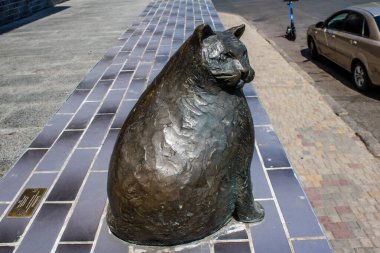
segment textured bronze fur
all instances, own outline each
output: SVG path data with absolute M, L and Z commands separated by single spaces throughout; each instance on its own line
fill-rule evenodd
M 244 25 L 232 28 L 224 32 L 215 32 L 207 25 L 199 25 L 193 34 L 171 58 L 162 71 L 142 95 L 126 120 L 121 131 L 111 159 L 108 178 L 108 190 L 109 204 L 107 219 L 111 231 L 121 239 L 139 244 L 152 245 L 173 245 L 192 241 L 203 238 L 218 230 L 230 220 L 233 214 L 237 220 L 245 222 L 255 222 L 263 219 L 264 213 L 262 208 L 253 198 L 249 170 L 254 148 L 254 130 L 251 115 L 241 87 L 254 78 L 254 72 L 249 63 L 245 46 L 239 40 L 244 30 Z

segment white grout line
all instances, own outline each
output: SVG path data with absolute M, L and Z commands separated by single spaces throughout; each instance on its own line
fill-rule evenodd
M 249 242 L 249 239 L 236 239 L 220 240 L 213 239 L 211 240 L 215 245 L 215 243 L 219 243 L 234 242 Z
M 317 236 L 315 237 L 300 237 L 290 238 L 291 241 L 296 241 L 311 240 L 326 240 L 328 239 L 324 236 Z
M 58 171 L 34 171 L 33 174 L 53 174 L 58 173 Z
M 0 247 L 12 247 L 16 246 L 16 245 L 15 241 L 14 243 L 0 243 Z
M 271 182 L 268 175 L 266 170 L 264 170 L 264 174 L 267 180 L 271 193 L 274 198 L 274 202 L 283 228 L 288 241 L 289 246 L 292 253 L 295 253 L 295 250 L 290 240 L 290 234 L 288 229 L 283 215 L 281 210 L 276 196 Z M 259 149 L 257 143 L 255 145 L 258 156 L 263 167 L 264 167 L 264 163 Z
M 100 149 L 100 147 L 77 147 L 76 150 L 95 150 Z
M 115 115 L 115 113 L 98 113 L 95 115 Z
M 95 173 L 108 173 L 108 170 L 93 170 L 90 172 Z
M 31 147 L 33 148 L 28 147 L 27 150 L 47 150 L 47 151 L 51 148 L 39 148 Z M 17 163 L 13 164 L 16 165 L 16 164 Z M 22 157 L 21 155 L 20 158 Z
M 66 242 L 61 242 L 58 244 L 63 245 L 76 245 L 80 244 L 78 245 L 83 244 L 93 244 L 93 242 L 91 241 L 64 241 Z M 54 252 L 53 250 L 52 252 Z
M 278 170 L 293 170 L 292 167 L 268 167 L 270 168 L 266 167 L 265 166 L 265 170 L 269 171 Z
M 255 201 L 272 201 L 275 199 L 273 198 L 255 198 Z
M 76 201 L 45 201 L 44 204 L 46 203 L 47 204 L 72 204 Z
M 245 224 L 245 228 L 249 241 L 249 245 L 251 252 L 251 253 L 255 253 L 254 246 L 254 241 L 251 233 L 249 224 L 247 223 Z

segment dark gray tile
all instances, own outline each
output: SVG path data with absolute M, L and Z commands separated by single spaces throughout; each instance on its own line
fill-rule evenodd
M 219 236 L 217 239 L 220 240 L 226 240 L 243 239 L 247 239 L 248 241 L 248 236 L 246 231 L 244 230 L 240 230 L 242 231 L 238 231 L 231 233 Z
M 263 127 L 255 127 L 255 135 L 257 144 L 266 168 L 290 167 L 290 164 L 288 160 L 282 145 L 272 127 L 268 126 Z
M 90 253 L 92 246 L 92 244 L 59 244 L 55 253 Z
M 150 63 L 140 63 L 135 73 L 134 78 L 135 79 L 147 79 L 149 73 L 152 67 L 152 64 Z
M 84 102 L 81 107 L 70 122 L 66 129 L 86 129 L 88 125 L 88 124 L 91 120 L 100 104 L 100 102 Z
M 248 103 L 253 119 L 253 121 L 256 126 L 259 125 L 266 125 L 270 124 L 270 122 L 269 118 L 257 97 L 246 97 Z
M 252 84 L 253 83 L 249 83 L 245 84 L 243 88 L 243 93 L 244 91 L 245 96 L 257 96 L 256 92 Z
M 147 81 L 146 79 L 133 79 L 129 87 L 126 95 L 126 99 L 138 99 L 141 95 L 145 89 L 145 85 Z
M 103 75 L 101 79 L 104 80 L 115 79 L 117 75 L 122 67 L 122 64 L 117 64 L 119 65 L 110 65 L 109 67 Z
M 100 81 L 99 81 L 89 95 L 86 100 L 89 101 L 101 101 L 104 97 L 107 92 L 111 86 L 112 84 L 112 80 L 102 80 Z
M 137 47 L 137 45 L 133 50 L 130 55 L 130 58 L 137 59 L 141 59 L 142 56 L 145 49 L 146 48 L 141 47 Z
M 104 59 L 100 61 L 99 61 L 95 66 L 86 76 L 79 84 L 77 88 L 80 89 L 92 89 L 103 74 L 107 67 L 111 64 L 112 60 L 113 59 L 107 59 L 109 60 Z
M 12 218 L 4 217 L 0 223 L 0 243 L 8 243 L 17 242 L 20 236 L 24 233 L 25 229 L 29 222 L 31 218 Z M 45 188 L 49 189 L 57 176 L 57 173 L 45 173 L 43 174 L 34 174 L 30 179 L 24 189 L 29 188 Z M 23 190 L 19 193 L 21 194 L 25 191 Z M 12 207 L 16 204 L 12 203 Z M 19 199 L 17 197 L 16 201 Z
M 260 202 L 263 206 L 265 210 L 265 216 L 264 221 L 258 224 L 251 226 L 251 232 L 254 243 L 254 248 L 255 252 L 276 253 L 291 253 L 289 245 L 275 205 L 273 201 L 264 201 Z
M 105 115 L 96 115 L 84 135 L 80 143 L 79 142 L 79 147 L 100 147 L 104 137 L 108 130 L 108 128 L 112 119 L 114 115 L 112 114 L 107 114 Z
M 64 131 L 57 141 L 47 153 L 35 170 L 42 171 L 59 171 L 67 158 L 71 152 L 72 148 L 74 147 L 81 135 L 82 135 L 83 131 Z
M 111 129 L 108 134 L 104 142 L 98 155 L 92 168 L 92 170 L 108 170 L 109 166 L 110 159 L 120 130 L 116 129 Z
M 327 240 L 294 240 L 292 242 L 296 253 L 331 253 L 332 251 L 329 246 Z
M 28 224 L 30 220 L 30 218 L 7 218 L 5 217 L 0 223 L 0 243 L 13 243 L 18 241 L 20 237 L 24 232 L 26 227 Z
M 62 132 L 66 125 L 69 121 L 71 119 L 72 115 L 60 114 L 56 114 L 47 124 L 30 146 L 30 148 L 50 148 L 51 146 Z
M 47 151 L 48 150 L 27 150 L 16 163 L 13 167 L 4 177 L 0 179 L 0 201 L 12 201 L 15 196 L 28 177 L 39 161 L 40 161 Z
M 152 70 L 149 77 L 148 84 L 149 86 L 153 81 L 158 75 L 161 71 L 162 70 Z
M 12 253 L 14 249 L 14 247 L 8 246 L 0 246 L 0 253 Z
M 115 113 L 117 110 L 120 104 L 125 92 L 125 90 L 110 90 L 101 107 L 98 112 L 99 113 Z
M 225 242 L 223 243 L 218 243 L 214 244 L 214 252 L 217 253 L 249 253 L 251 252 L 249 244 L 249 242 Z
M 112 89 L 127 89 L 129 85 L 130 81 L 132 78 L 134 72 L 132 71 L 121 71 L 115 81 L 112 87 Z
M 122 37 L 116 40 L 115 45 L 115 46 L 122 47 L 124 46 L 128 38 L 127 36 L 127 38 L 123 37 L 124 35 Z M 115 58 L 114 61 L 116 60 Z
M 115 46 L 111 48 L 110 48 L 103 57 L 102 60 L 107 60 L 112 61 L 121 49 L 121 47 L 119 46 Z
M 113 62 L 113 64 L 124 64 L 126 61 L 130 53 L 128 52 L 119 52 L 117 56 L 115 58 Z
M 253 188 L 254 198 L 258 199 L 267 198 L 272 198 L 272 195 L 269 186 L 268 181 L 265 175 L 264 170 L 259 159 L 257 152 L 255 150 L 251 164 L 250 170 L 251 176 L 251 180 Z
M 99 224 L 100 218 L 104 209 L 107 197 L 106 190 L 107 177 L 107 173 L 91 173 L 88 178 L 85 184 L 83 192 L 82 192 L 75 209 L 72 215 L 61 239 L 61 241 L 93 241 Z
M 155 61 L 153 69 L 157 69 L 160 70 L 165 66 L 169 59 L 169 56 L 164 56 L 158 55 L 160 56 L 156 56 L 156 61 Z
M 58 112 L 61 113 L 75 113 L 79 107 L 85 99 L 89 92 L 89 90 L 74 90 L 74 91 L 63 105 Z
M 112 125 L 112 128 L 120 128 L 122 127 L 130 112 L 133 108 L 137 101 L 138 100 L 127 100 L 122 102 L 120 107 L 117 113 L 116 114 L 115 119 Z
M 160 48 L 158 50 L 157 55 L 160 56 L 168 56 L 170 52 L 170 46 L 160 46 Z
M 44 204 L 41 209 L 33 223 L 31 227 L 25 236 L 16 252 L 19 253 L 28 253 L 32 252 L 45 253 L 50 253 L 60 231 L 67 214 L 72 204 Z
M 323 236 L 320 226 L 313 212 L 309 202 L 292 170 L 290 168 L 285 170 L 278 170 L 268 171 L 268 175 L 277 198 L 291 237 L 302 237 Z
M 147 50 L 152 51 L 156 51 L 158 47 L 160 40 L 161 37 L 159 36 L 153 36 L 146 49 Z
M 128 253 L 128 244 L 119 239 L 115 236 L 109 231 L 108 226 L 105 220 L 105 219 L 102 221 L 100 233 L 93 253 L 102 253 L 106 252 L 119 253 Z
M 0 217 L 2 215 L 8 206 L 8 204 L 0 204 Z
M 135 59 L 128 59 L 124 66 L 123 65 L 123 69 L 121 70 L 126 71 L 132 71 L 136 70 L 137 66 L 139 61 Z
M 59 178 L 50 194 L 47 199 L 49 201 L 72 201 L 76 199 L 77 194 L 90 167 L 97 150 L 90 149 L 86 149 L 82 150 L 78 149 L 80 150 L 75 150 L 68 163 Z

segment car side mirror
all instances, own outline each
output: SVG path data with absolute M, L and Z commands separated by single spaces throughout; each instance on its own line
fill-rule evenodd
M 325 27 L 325 23 L 322 21 L 318 22 L 315 26 L 317 28 L 324 28 Z

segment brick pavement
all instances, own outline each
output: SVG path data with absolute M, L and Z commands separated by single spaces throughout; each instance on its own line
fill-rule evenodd
M 256 73 L 254 84 L 265 108 L 278 135 L 306 192 L 335 252 L 342 253 L 380 252 L 380 161 L 372 156 L 357 136 L 329 107 L 318 92 L 311 84 L 311 79 L 297 68 L 291 65 L 256 31 L 254 26 L 249 26 L 242 39 L 247 46 L 251 61 Z M 227 27 L 242 23 L 250 23 L 240 17 L 223 13 L 219 13 L 223 23 Z

